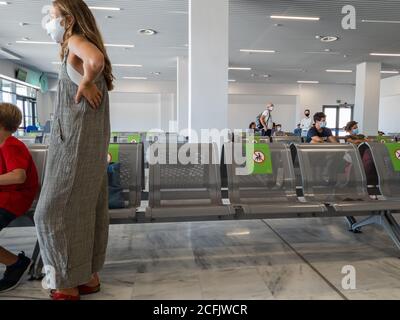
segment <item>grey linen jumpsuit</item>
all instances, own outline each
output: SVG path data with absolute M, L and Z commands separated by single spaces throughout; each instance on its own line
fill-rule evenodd
M 107 157 L 110 133 L 109 99 L 106 81 L 102 75 L 95 82 L 103 96 L 101 104 L 98 110 L 92 109 L 88 101 L 84 97 L 79 104 L 75 103 L 78 86 L 72 82 L 67 73 L 67 59 L 68 53 L 66 53 L 60 72 L 58 86 L 58 93 L 44 182 L 35 214 L 35 222 L 42 256 L 47 275 L 47 281 L 50 288 L 55 289 L 73 288 L 86 283 L 90 280 L 92 274 L 100 271 L 104 264 L 108 238 L 109 219 L 108 210 L 107 167 Z

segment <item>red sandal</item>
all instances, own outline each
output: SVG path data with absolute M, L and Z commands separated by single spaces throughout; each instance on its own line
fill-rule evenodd
M 82 285 L 78 286 L 78 288 L 80 295 L 88 295 L 95 294 L 99 292 L 100 292 L 101 287 L 99 283 L 97 286 L 93 287 L 88 286 L 86 285 Z
M 50 294 L 50 298 L 54 301 L 79 301 L 80 299 L 80 295 L 76 296 L 69 295 L 63 294 L 54 290 L 52 290 Z

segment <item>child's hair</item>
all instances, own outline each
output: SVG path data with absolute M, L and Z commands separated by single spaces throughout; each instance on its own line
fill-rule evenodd
M 12 104 L 8 103 L 0 103 L 0 127 L 5 128 L 3 129 L 12 133 L 16 132 L 20 126 L 22 122 L 22 114 L 19 108 L 16 106 Z

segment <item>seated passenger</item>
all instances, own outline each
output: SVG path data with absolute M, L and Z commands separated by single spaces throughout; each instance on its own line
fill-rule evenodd
M 251 122 L 249 126 L 249 129 L 256 130 L 257 130 L 257 127 L 255 122 Z
M 345 141 L 348 143 L 350 143 L 358 145 L 364 142 L 367 142 L 368 140 L 365 135 L 360 134 L 359 132 L 358 123 L 355 121 L 351 121 L 346 125 L 345 130 L 348 135 L 345 137 Z
M 301 137 L 302 135 L 302 133 L 301 124 L 298 124 L 296 129 L 294 131 L 294 135 L 297 136 Z
M 308 133 L 306 142 L 315 144 L 320 143 L 324 143 L 326 139 L 326 141 L 332 143 L 338 143 L 337 139 L 333 136 L 332 131 L 328 128 L 327 127 L 326 116 L 323 112 L 319 112 L 314 115 L 314 124 L 312 128 L 310 129 Z
M 282 131 L 282 126 L 283 125 L 280 124 L 276 125 L 276 129 L 274 133 L 274 136 L 286 136 L 285 132 Z
M 31 156 L 26 146 L 12 135 L 17 130 L 21 123 L 22 119 L 21 111 L 15 106 L 7 103 L 0 103 L 0 231 L 7 226 L 18 217 L 26 214 L 31 207 L 38 190 L 38 176 L 36 168 Z M 18 256 L 0 247 L 0 264 L 7 266 L 3 277 L 0 281 L 0 292 L 8 291 L 16 287 L 29 268 L 31 261 L 22 251 Z

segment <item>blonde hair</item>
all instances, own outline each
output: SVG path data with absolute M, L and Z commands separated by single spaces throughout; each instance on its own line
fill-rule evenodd
M 112 66 L 106 50 L 103 39 L 98 27 L 95 19 L 91 11 L 87 5 L 83 0 L 53 0 L 53 5 L 60 10 L 61 15 L 65 17 L 70 15 L 74 19 L 72 24 L 68 26 L 66 24 L 66 29 L 60 55 L 62 59 L 67 49 L 69 38 L 74 35 L 80 35 L 84 37 L 98 48 L 104 56 L 105 64 L 103 72 L 107 85 L 109 91 L 113 90 L 114 86 L 113 85 L 114 77 L 112 73 Z
M 12 104 L 8 103 L 0 103 L 0 126 L 4 128 L 4 130 L 5 130 L 12 133 L 16 132 L 20 126 L 22 122 L 22 114 L 19 108 L 16 106 Z

